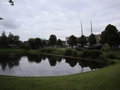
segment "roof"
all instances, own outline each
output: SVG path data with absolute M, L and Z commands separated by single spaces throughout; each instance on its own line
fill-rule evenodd
M 39 38 L 42 40 L 48 40 L 45 38 Z

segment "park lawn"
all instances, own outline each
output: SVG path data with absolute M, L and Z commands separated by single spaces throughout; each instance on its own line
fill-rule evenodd
M 84 73 L 71 75 L 65 76 L 41 77 L 23 77 L 5 76 L 0 76 L 0 90 L 120 90 L 120 61 L 117 61 L 116 64 L 110 66 L 97 70 Z

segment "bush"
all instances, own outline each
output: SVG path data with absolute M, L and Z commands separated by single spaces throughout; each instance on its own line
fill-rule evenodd
M 64 55 L 68 56 L 72 56 L 73 52 L 73 50 L 71 49 L 66 49 Z
M 47 48 L 46 51 L 46 53 L 52 53 L 54 49 L 52 48 Z
M 64 55 L 69 56 L 78 56 L 77 51 L 72 49 L 66 49 Z
M 117 56 L 114 54 L 108 54 L 108 58 L 111 59 L 117 59 Z
M 101 55 L 100 55 L 98 59 L 102 61 L 103 61 L 107 62 L 108 60 L 108 55 L 107 54 L 103 54 Z
M 53 53 L 55 54 L 64 55 L 64 50 L 58 49 L 54 49 Z
M 46 53 L 46 48 L 41 48 L 39 49 L 40 53 Z
M 81 54 L 82 59 L 83 58 L 87 58 L 96 59 L 103 53 L 99 50 L 84 50 Z

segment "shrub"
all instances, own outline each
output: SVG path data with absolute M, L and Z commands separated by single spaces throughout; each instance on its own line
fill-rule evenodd
M 58 49 L 54 49 L 53 53 L 56 54 L 64 55 L 64 50 Z
M 101 55 L 100 55 L 98 59 L 102 61 L 103 61 L 107 62 L 108 60 L 108 55 L 107 54 L 103 54 Z
M 99 50 L 84 50 L 81 54 L 82 59 L 83 58 L 87 58 L 96 59 L 103 53 Z
M 40 53 L 46 53 L 46 48 L 41 48 L 39 49 Z
M 71 49 L 66 49 L 64 55 L 69 56 L 71 56 L 73 54 L 73 50 Z
M 108 58 L 111 59 L 116 59 L 118 57 L 114 54 L 108 54 Z
M 54 49 L 52 48 L 47 48 L 46 51 L 46 53 L 52 53 Z

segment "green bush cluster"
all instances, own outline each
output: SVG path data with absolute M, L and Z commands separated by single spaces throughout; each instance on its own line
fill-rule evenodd
M 39 49 L 40 53 L 44 53 L 55 54 L 64 55 L 64 50 L 52 48 L 41 48 Z
M 77 57 L 78 55 L 76 50 L 70 49 L 66 49 L 64 55 L 69 56 L 73 56 Z
M 80 56 L 83 58 L 84 58 L 97 59 L 101 54 L 102 56 L 102 51 L 98 50 L 84 50 L 81 54 Z

